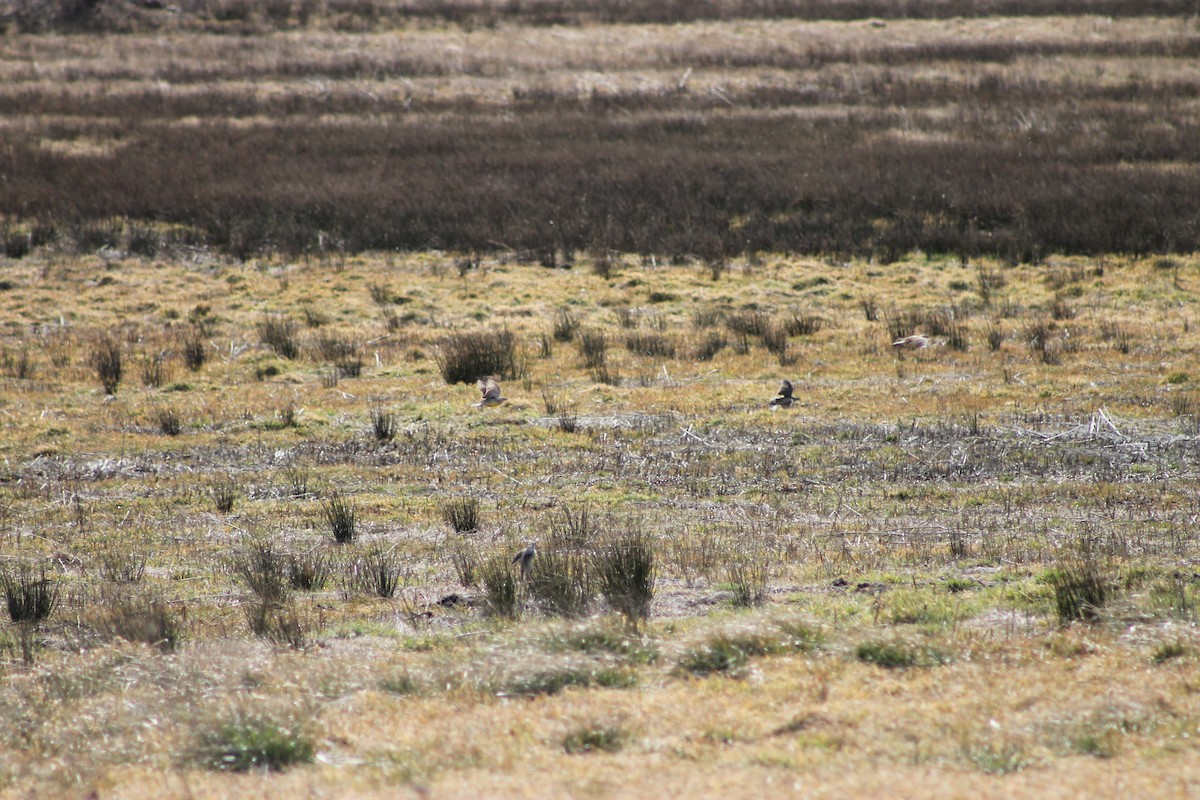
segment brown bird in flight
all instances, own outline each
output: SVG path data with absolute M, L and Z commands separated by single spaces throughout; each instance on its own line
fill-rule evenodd
M 773 409 L 790 407 L 794 400 L 793 393 L 794 389 L 793 385 L 790 381 L 785 379 L 782 382 L 776 397 L 770 401 L 769 405 Z
M 929 346 L 930 342 L 927 336 L 920 334 L 909 335 L 896 340 L 892 343 L 892 347 L 903 350 L 918 350 L 923 349 Z
M 507 402 L 507 398 L 502 397 L 500 387 L 497 381 L 493 378 L 481 379 L 476 383 L 482 394 L 481 400 L 477 403 L 471 405 L 477 408 L 490 407 L 499 406 Z

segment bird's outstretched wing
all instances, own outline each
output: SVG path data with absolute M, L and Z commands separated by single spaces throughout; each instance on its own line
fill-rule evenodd
M 495 379 L 489 378 L 485 380 L 481 379 L 477 384 L 481 391 L 482 395 L 482 400 L 495 400 L 500 398 L 500 387 Z
M 925 335 L 919 334 L 903 337 L 896 340 L 892 343 L 893 348 L 906 349 L 923 349 L 929 345 L 929 340 Z
M 784 379 L 782 382 L 777 394 L 781 397 L 791 398 L 793 396 L 794 388 L 792 383 L 788 380 Z

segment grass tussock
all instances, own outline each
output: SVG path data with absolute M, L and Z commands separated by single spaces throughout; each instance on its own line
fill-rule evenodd
M 280 771 L 296 765 L 313 761 L 316 749 L 316 741 L 308 723 L 288 716 L 279 716 L 251 710 L 241 710 L 209 722 L 206 729 L 201 731 L 195 752 L 196 761 L 207 768 L 237 772 L 262 771 Z
M 459 332 L 446 337 L 441 341 L 437 355 L 437 363 L 443 379 L 447 384 L 462 383 L 472 384 L 484 376 L 512 379 L 523 377 L 526 371 L 522 354 L 515 336 L 510 330 L 490 331 Z

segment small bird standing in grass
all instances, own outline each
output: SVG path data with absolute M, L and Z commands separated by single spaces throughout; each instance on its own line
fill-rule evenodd
M 771 400 L 769 404 L 772 410 L 789 407 L 794 401 L 793 393 L 794 389 L 793 385 L 790 381 L 785 379 L 782 382 L 776 397 Z
M 514 558 L 512 563 L 520 566 L 521 577 L 522 581 L 527 579 L 536 555 L 536 546 L 537 542 L 533 541 L 526 547 L 517 553 Z
M 915 334 L 909 336 L 903 337 L 896 340 L 892 343 L 892 347 L 902 350 L 919 350 L 928 347 L 930 343 L 928 337 L 922 334 Z
M 493 378 L 481 379 L 476 383 L 482 394 L 482 398 L 478 403 L 472 404 L 475 408 L 493 407 L 501 405 L 507 402 L 507 398 L 502 397 L 500 387 L 497 381 Z

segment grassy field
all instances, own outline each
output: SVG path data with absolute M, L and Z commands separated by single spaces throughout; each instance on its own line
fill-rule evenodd
M 440 795 L 713 793 L 795 786 L 816 796 L 941 785 L 953 794 L 1111 794 L 1116 779 L 1195 786 L 1197 556 L 1195 330 L 1186 301 L 1198 277 L 1195 260 L 1056 259 L 1038 268 L 917 257 L 890 267 L 793 259 L 735 263 L 715 281 L 704 266 L 608 265 L 611 275 L 429 255 L 301 264 L 28 258 L 5 269 L 4 564 L 11 583 L 44 566 L 59 603 L 46 622 L 6 628 L 4 778 L 11 792 L 95 790 L 103 796 L 279 796 L 300 790 L 376 797 L 426 787 Z M 634 632 L 598 595 L 573 607 L 534 582 L 520 587 L 513 620 L 481 574 L 535 537 L 554 564 L 633 531 L 649 539 L 658 576 L 649 616 Z M 442 380 L 448 335 L 509 331 L 521 377 L 502 382 L 508 405 L 474 410 L 475 387 Z M 210 769 L 212 747 L 295 754 L 316 762 L 272 775 Z M 902 320 L 924 330 L 946 329 L 937 346 L 901 357 L 888 345 Z M 327 513 L 335 496 L 356 512 L 354 541 L 337 545 Z M 326 565 L 324 588 L 290 589 L 288 559 Z M 298 353 L 289 360 L 261 342 L 269 324 L 289 321 Z M 124 369 L 112 395 L 102 389 L 96 354 L 117 349 Z M 775 412 L 766 405 L 784 375 L 797 383 L 799 403 Z M 583 341 L 606 338 L 604 369 L 586 367 Z M 455 533 L 446 511 L 473 510 L 473 530 Z M 195 371 L 183 359 L 194 338 L 206 358 Z M 394 576 L 394 596 L 378 597 L 379 572 Z M 277 595 L 262 587 L 272 574 L 284 576 Z M 637 355 L 652 340 L 665 355 Z
M 970 4 L 907 4 L 914 19 L 885 18 L 885 5 L 809 4 L 708 4 L 684 25 L 637 17 L 639 4 L 417 2 L 408 18 L 364 3 L 182 4 L 177 15 L 53 19 L 0 39 L 4 256 L 0 256 L 0 581 L 9 612 L 0 634 L 0 795 L 110 798 L 847 796 L 1060 797 L 1193 796 L 1198 790 L 1200 549 L 1199 260 L 1190 250 L 1195 21 L 1166 2 L 1144 17 L 1109 2 L 1106 16 L 950 16 Z M 495 373 L 508 403 L 479 409 L 475 378 Z M 890 342 L 915 331 L 930 335 L 930 348 L 901 353 Z M 723 149 L 750 131 L 775 137 L 753 152 Z M 510 561 L 533 539 L 539 549 L 527 580 Z M 790 408 L 768 407 L 784 377 L 797 386 Z M 809 155 L 798 172 L 781 172 L 793 145 Z M 959 185 L 950 214 L 935 189 Z M 993 227 L 975 224 L 987 196 Z

